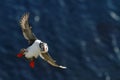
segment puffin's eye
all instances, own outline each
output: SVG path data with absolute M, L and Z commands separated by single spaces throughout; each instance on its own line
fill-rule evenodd
M 44 46 L 43 43 L 40 43 L 39 46 L 42 51 L 44 50 Z

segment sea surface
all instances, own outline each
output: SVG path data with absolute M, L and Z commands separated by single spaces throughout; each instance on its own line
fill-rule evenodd
M 120 80 L 120 0 L 0 0 L 0 80 Z M 19 22 L 21 18 L 21 16 L 26 13 L 30 13 L 29 21 L 33 31 L 39 39 L 45 42 L 49 45 L 49 52 L 52 57 L 56 60 L 58 64 L 62 65 L 67 66 L 67 69 L 65 70 L 53 67 L 39 57 L 35 62 L 35 69 L 31 69 L 29 66 L 29 62 L 23 58 L 20 59 L 15 56 L 19 53 L 21 48 L 27 48 L 29 43 L 23 37 Z

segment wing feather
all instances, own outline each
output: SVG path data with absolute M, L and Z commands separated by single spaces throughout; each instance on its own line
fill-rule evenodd
M 26 40 L 28 40 L 28 41 L 31 45 L 36 39 L 35 34 L 34 36 L 34 32 L 33 34 L 31 28 L 32 28 L 29 24 L 28 20 L 29 18 L 29 13 L 27 13 L 25 14 L 21 17 L 20 24 L 20 25 L 22 29 L 23 35 Z
M 50 53 L 41 53 L 42 56 L 45 61 L 46 61 L 51 65 L 55 67 L 59 67 L 60 68 L 65 69 L 66 67 L 56 64 L 56 61 L 52 59 L 52 57 L 48 54 Z

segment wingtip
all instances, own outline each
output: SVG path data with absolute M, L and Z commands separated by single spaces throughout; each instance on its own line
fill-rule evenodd
M 29 16 L 30 13 L 29 12 L 25 12 L 23 15 L 23 16 L 27 16 L 25 15 Z
M 24 25 L 26 21 L 28 21 L 29 16 L 29 12 L 27 12 L 23 14 L 19 22 L 22 27 Z
M 63 69 L 67 69 L 67 67 L 63 66 L 58 66 Z
M 28 13 L 30 12 L 27 12 L 23 14 L 20 20 L 20 24 L 23 20 L 28 20 L 30 14 Z
M 26 16 L 28 18 L 30 14 L 31 13 L 27 12 L 22 16 Z

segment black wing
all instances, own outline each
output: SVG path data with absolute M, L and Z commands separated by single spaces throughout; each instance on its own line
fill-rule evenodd
M 22 30 L 24 36 L 27 41 L 28 39 L 29 44 L 31 44 L 37 39 L 34 34 L 34 32 L 33 34 L 31 28 L 32 28 L 29 24 L 28 20 L 29 18 L 29 13 L 27 13 L 25 14 L 21 17 L 20 23 Z

